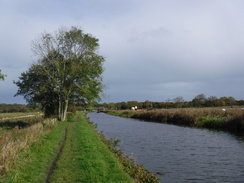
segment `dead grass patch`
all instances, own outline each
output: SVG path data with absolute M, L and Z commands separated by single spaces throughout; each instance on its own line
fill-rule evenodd
M 10 169 L 14 164 L 18 157 L 20 152 L 23 151 L 28 151 L 29 147 L 42 136 L 48 134 L 55 125 L 56 127 L 56 119 L 43 119 L 43 121 L 38 123 L 36 123 L 28 127 L 24 128 L 15 128 L 4 133 L 0 136 L 0 174 L 4 174 L 10 170 Z

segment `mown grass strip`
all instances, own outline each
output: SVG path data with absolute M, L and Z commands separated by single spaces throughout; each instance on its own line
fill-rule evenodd
M 34 183 L 40 183 L 45 181 L 47 174 L 49 168 L 52 161 L 56 155 L 58 150 L 60 146 L 61 141 L 64 134 L 64 130 L 68 122 L 58 122 L 58 126 L 51 132 L 47 135 L 35 142 L 29 149 L 25 149 L 19 156 L 18 160 L 16 161 L 15 165 L 8 173 L 3 176 L 0 175 L 0 183 L 25 183 L 29 182 Z
M 68 183 L 79 182 L 107 182 L 105 183 L 114 182 L 125 182 L 127 183 L 134 182 L 129 175 L 124 172 L 122 165 L 118 161 L 113 154 L 94 131 L 90 125 L 86 121 L 84 115 L 80 114 L 80 118 L 78 122 L 74 123 L 68 127 L 67 139 L 61 156 L 59 161 L 57 162 L 57 166 L 54 172 L 50 182 Z

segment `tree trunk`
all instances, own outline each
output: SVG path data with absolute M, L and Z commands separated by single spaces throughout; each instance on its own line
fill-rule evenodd
M 64 105 L 63 118 L 63 120 L 66 120 L 67 111 L 68 107 L 68 99 L 66 99 Z
M 59 120 L 61 121 L 65 121 L 66 120 L 66 116 L 68 107 L 68 99 L 64 99 L 66 100 L 60 102 L 61 104 L 60 109 Z
M 61 113 L 62 115 L 62 102 L 60 94 L 59 96 L 59 100 L 58 113 L 58 120 L 61 121 L 63 121 L 60 119 L 62 119 L 61 115 L 62 117 Z

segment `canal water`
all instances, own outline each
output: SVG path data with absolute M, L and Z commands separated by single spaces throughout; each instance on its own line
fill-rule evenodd
M 120 148 L 128 155 L 135 157 L 137 163 L 142 165 L 151 172 L 159 172 L 163 175 L 157 175 L 163 183 L 244 183 L 244 137 L 242 136 L 234 135 L 226 132 L 212 131 L 205 129 L 200 129 L 148 122 L 127 118 L 123 118 L 101 113 L 90 113 L 86 116 L 94 123 L 98 125 L 98 130 L 103 132 L 107 139 L 114 137 L 121 139 L 121 144 Z

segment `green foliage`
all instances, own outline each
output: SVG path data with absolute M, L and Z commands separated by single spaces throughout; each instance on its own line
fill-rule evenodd
M 76 120 L 75 115 L 75 113 L 69 112 L 67 114 L 67 121 L 70 122 L 74 122 Z
M 69 103 L 82 105 L 93 104 L 100 98 L 100 94 L 103 90 L 102 79 L 101 75 L 103 71 L 103 65 L 104 59 L 97 51 L 99 47 L 98 39 L 89 34 L 85 34 L 82 30 L 76 27 L 71 27 L 70 29 L 64 28 L 59 29 L 57 33 L 53 34 L 47 33 L 42 34 L 37 40 L 33 41 L 32 49 L 34 53 L 38 57 L 38 61 L 31 66 L 28 71 L 21 74 L 18 81 L 13 82 L 19 87 L 17 95 L 23 95 L 26 100 L 30 103 L 40 103 L 47 117 L 54 115 L 57 115 L 60 120 L 65 120 L 67 109 Z
M 206 116 L 208 117 L 203 117 L 197 124 L 197 126 L 201 127 L 212 128 L 218 128 L 222 126 L 223 126 L 223 119 L 210 117 Z
M 0 80 L 4 80 L 6 76 L 7 75 L 5 75 L 1 73 L 1 68 L 0 70 Z

